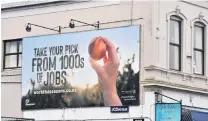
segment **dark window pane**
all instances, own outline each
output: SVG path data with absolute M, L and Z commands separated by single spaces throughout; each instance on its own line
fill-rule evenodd
M 194 31 L 194 48 L 203 49 L 202 46 L 203 48 L 203 43 L 202 45 L 203 39 L 203 29 L 204 28 L 195 26 Z
M 22 52 L 22 41 L 19 39 L 15 40 L 17 41 L 11 40 L 13 41 L 7 40 L 9 41 L 5 41 L 5 48 L 4 63 L 4 67 L 7 68 L 16 68 L 18 67 L 16 66 L 21 67 L 21 54 L 18 53 L 21 52 Z M 19 61 L 17 57 L 19 56 Z
M 179 35 L 180 23 L 179 21 L 171 20 L 170 23 L 170 38 L 169 38 L 171 43 L 179 44 L 179 39 L 180 39 Z
M 195 73 L 202 74 L 203 67 L 203 63 L 202 59 L 203 53 L 199 51 L 194 51 L 194 59 L 195 69 Z
M 170 45 L 169 56 L 169 67 L 172 69 L 179 70 L 179 47 L 177 46 Z
M 11 42 L 6 42 L 6 54 L 11 53 L 17 53 L 17 42 L 15 41 Z
M 19 41 L 19 52 L 22 52 L 22 41 Z
M 21 67 L 22 65 L 22 54 L 20 54 L 19 57 L 18 67 Z
M 17 67 L 17 55 L 7 55 L 9 56 L 5 56 L 5 68 L 16 67 Z

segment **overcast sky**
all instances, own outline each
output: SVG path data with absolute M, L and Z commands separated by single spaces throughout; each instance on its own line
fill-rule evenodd
M 20 2 L 20 1 L 32 1 L 32 0 L 1 0 L 1 4 L 4 4 L 4 3 Z M 33 1 L 35 1 L 33 0 Z
M 25 0 L 1 0 L 1 4 L 6 3 L 16 2 L 23 1 L 27 1 Z
M 25 1 L 51 1 L 49 0 L 1 0 L 1 4 L 6 3 L 18 2 Z

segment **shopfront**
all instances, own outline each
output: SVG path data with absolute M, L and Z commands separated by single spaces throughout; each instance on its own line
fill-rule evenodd
M 182 112 L 182 121 L 207 121 L 208 119 L 208 112 L 205 112 L 193 110 L 187 109 L 183 109 Z

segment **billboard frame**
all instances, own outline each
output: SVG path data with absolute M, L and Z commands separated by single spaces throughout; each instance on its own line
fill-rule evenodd
M 141 105 L 141 96 L 140 98 L 141 93 L 143 93 L 141 89 L 141 83 L 140 85 L 141 75 L 140 77 L 141 73 L 141 69 L 142 71 L 141 67 L 142 61 L 141 63 L 142 58 L 141 60 L 142 54 L 141 56 L 142 52 L 142 48 L 143 38 L 143 34 L 144 34 L 142 30 L 143 30 L 143 24 L 134 24 L 132 25 L 128 25 L 120 26 L 105 28 L 99 29 L 101 28 L 97 29 L 94 29 L 79 31 L 66 32 L 62 33 L 52 33 L 41 35 L 27 36 L 22 38 L 22 40 L 23 42 L 25 38 L 32 38 L 47 36 L 61 35 L 68 34 L 82 33 L 86 32 L 90 32 L 104 30 L 113 29 L 122 28 L 126 28 L 136 26 L 139 28 L 139 32 L 138 33 L 139 37 L 138 42 L 139 46 L 138 51 L 139 49 L 139 71 L 140 69 L 138 84 L 139 82 L 138 89 L 139 87 L 138 92 L 139 90 L 138 95 L 138 105 L 136 105 L 137 106 Z M 68 109 L 72 109 L 73 108 L 73 109 L 88 108 L 92 108 L 87 106 L 87 107 L 69 107 Z M 27 111 L 40 110 L 45 110 L 43 109 L 20 109 L 23 111 Z M 48 108 L 49 110 L 58 109 L 63 110 L 61 109 L 66 109 L 68 108 Z M 111 108 L 111 106 L 102 106 L 99 108 L 106 107 Z M 22 71 L 22 66 L 21 69 Z M 134 106 L 136 106 L 134 105 L 132 105 Z M 130 105 L 129 107 L 131 107 Z

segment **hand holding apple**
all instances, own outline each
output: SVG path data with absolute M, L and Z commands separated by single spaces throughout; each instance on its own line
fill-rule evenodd
M 116 49 L 113 43 L 106 38 L 102 37 L 97 37 L 90 43 L 89 48 L 89 52 L 90 56 L 91 56 L 89 60 L 92 67 L 96 72 L 98 76 L 98 80 L 103 92 L 104 101 L 106 106 L 118 106 L 122 105 L 122 104 L 118 96 L 116 86 L 116 79 L 117 81 L 119 63 L 116 51 Z M 101 60 L 99 59 L 103 58 L 104 64 L 104 66 L 99 65 L 96 61 L 97 60 Z M 108 55 L 106 55 L 106 50 L 108 53 Z M 98 49 L 95 49 L 96 48 Z M 95 51 L 97 52 L 94 52 Z

